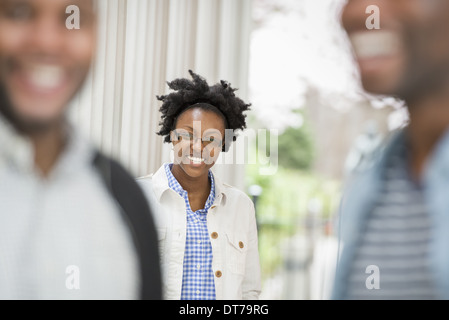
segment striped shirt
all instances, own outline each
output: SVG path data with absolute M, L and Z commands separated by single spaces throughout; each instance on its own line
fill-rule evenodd
M 186 217 L 187 221 L 186 240 L 183 267 L 183 275 L 181 295 L 181 300 L 216 300 L 215 292 L 214 275 L 212 267 L 212 248 L 209 234 L 207 226 L 207 214 L 215 199 L 215 188 L 213 174 L 209 170 L 209 179 L 211 183 L 211 191 L 203 209 L 198 210 L 194 212 L 191 209 L 187 191 L 185 191 L 173 175 L 171 171 L 172 164 L 166 164 L 165 169 L 168 180 L 169 187 L 178 193 L 184 199 L 186 206 Z
M 383 185 L 380 195 L 368 219 L 365 232 L 355 256 L 349 278 L 349 283 L 347 295 L 347 299 L 400 299 L 411 300 L 415 299 L 428 300 L 437 298 L 429 267 L 429 243 L 431 239 L 432 229 L 429 215 L 425 202 L 422 188 L 410 177 L 405 146 L 389 159 L 383 179 Z

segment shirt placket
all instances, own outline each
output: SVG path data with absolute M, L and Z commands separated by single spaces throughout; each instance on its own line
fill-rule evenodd
M 199 231 L 199 240 L 197 244 L 198 245 L 202 263 L 201 267 L 200 274 L 201 299 L 207 299 L 207 285 L 206 281 L 210 257 L 208 255 L 207 245 L 208 241 L 208 233 L 206 219 L 206 215 L 207 211 L 200 210 L 195 213 L 197 217 L 198 221 Z
M 208 209 L 214 201 L 215 191 L 213 177 L 210 172 L 209 175 L 212 183 L 211 193 L 206 203 L 205 208 L 193 212 L 190 206 L 187 191 L 183 190 L 171 173 L 170 169 L 167 165 L 166 171 L 170 187 L 183 197 L 186 205 L 186 213 L 187 231 L 184 266 L 184 270 L 188 272 L 185 275 L 187 278 L 181 295 L 182 299 L 191 300 L 202 300 L 215 299 L 214 277 L 212 271 L 212 248 L 210 242 L 207 226 L 207 215 Z

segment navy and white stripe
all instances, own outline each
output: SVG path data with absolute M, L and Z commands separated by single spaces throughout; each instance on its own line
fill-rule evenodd
M 209 178 L 211 185 L 211 191 L 203 209 L 198 210 L 194 212 L 191 209 L 187 191 L 185 191 L 173 175 L 171 171 L 172 164 L 165 164 L 166 175 L 168 179 L 169 187 L 178 193 L 184 199 L 186 206 L 186 215 L 187 223 L 186 242 L 183 266 L 183 275 L 181 295 L 181 300 L 216 300 L 215 292 L 214 275 L 212 268 L 212 248 L 209 234 L 207 226 L 207 214 L 215 199 L 215 190 L 214 177 L 209 170 Z
M 422 188 L 410 176 L 408 166 L 405 147 L 400 149 L 389 161 L 383 178 L 383 188 L 374 208 L 369 216 L 362 240 L 356 253 L 349 276 L 347 299 L 404 299 L 409 300 L 416 299 L 427 300 L 436 298 L 436 293 L 429 266 L 429 244 L 431 240 L 432 226 L 426 205 Z M 367 271 L 367 267 L 373 265 L 379 268 L 379 288 L 368 288 L 366 282 L 371 273 Z

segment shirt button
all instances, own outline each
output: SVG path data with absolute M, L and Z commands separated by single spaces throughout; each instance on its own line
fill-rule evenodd
M 218 278 L 220 278 L 222 276 L 222 272 L 219 270 L 215 272 L 215 276 Z
M 244 248 L 244 244 L 241 240 L 239 243 L 239 246 L 242 250 Z
M 217 232 L 213 232 L 211 235 L 212 239 L 217 239 L 218 237 L 218 233 Z

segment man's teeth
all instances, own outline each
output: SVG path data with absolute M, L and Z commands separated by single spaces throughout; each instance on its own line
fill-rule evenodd
M 29 80 L 32 85 L 37 88 L 43 90 L 49 90 L 57 88 L 62 83 L 64 76 L 64 72 L 63 68 L 58 66 L 38 65 L 33 65 L 35 66 L 28 67 L 26 72 Z
M 205 161 L 204 160 L 203 158 L 199 158 L 190 156 L 188 156 L 188 159 L 194 163 L 197 164 L 199 164 Z
M 388 31 L 377 30 L 375 31 L 370 31 L 358 32 L 351 35 L 350 38 L 355 53 L 358 58 L 371 58 L 392 55 L 397 53 L 399 46 L 399 39 L 396 33 Z

